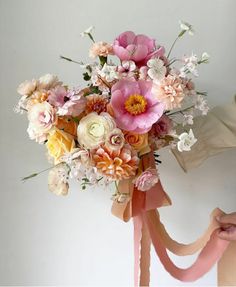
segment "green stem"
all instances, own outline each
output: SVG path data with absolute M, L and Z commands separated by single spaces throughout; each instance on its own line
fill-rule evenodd
M 184 109 L 169 113 L 167 113 L 168 116 L 173 115 L 179 113 L 181 113 L 194 107 L 194 105 L 191 106 Z
M 84 63 L 83 62 L 79 62 L 64 56 L 60 55 L 60 58 L 67 61 L 75 63 L 80 65 L 84 65 Z
M 53 168 L 63 163 L 61 163 L 61 162 L 55 165 L 40 171 L 36 173 L 33 173 L 28 176 L 22 178 L 21 180 L 24 182 L 27 180 L 37 176 L 40 174 L 52 169 Z
M 176 39 L 174 41 L 168 53 L 167 58 L 168 59 L 177 41 L 180 37 L 179 38 L 179 34 Z

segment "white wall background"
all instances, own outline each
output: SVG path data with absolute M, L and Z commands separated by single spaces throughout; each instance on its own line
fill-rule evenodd
M 200 53 L 206 50 L 212 56 L 211 64 L 201 68 L 201 76 L 198 81 L 199 90 L 208 90 L 211 106 L 231 101 L 235 88 L 236 1 L 208 0 L 203 1 L 187 0 L 170 1 L 148 0 L 144 1 L 126 0 L 113 1 L 105 0 L 95 1 L 67 0 L 23 0 L 19 1 L 7 0 L 0 0 L 0 100 L 0 125 L 1 129 L 0 144 L 1 159 L 0 212 L 0 285 L 67 285 L 90 286 L 133 286 L 133 264 L 132 223 L 123 223 L 110 214 L 110 198 L 111 192 L 99 190 L 80 191 L 79 185 L 72 184 L 69 197 L 63 198 L 57 197 L 47 191 L 47 178 L 46 174 L 24 184 L 19 181 L 21 177 L 48 167 L 44 147 L 38 145 L 28 139 L 26 134 L 27 120 L 11 111 L 18 98 L 16 87 L 24 80 L 39 76 L 48 72 L 56 74 L 66 83 L 76 85 L 81 82 L 81 72 L 79 66 L 59 60 L 60 54 L 80 60 L 87 60 L 87 50 L 90 44 L 89 40 L 80 38 L 79 33 L 92 24 L 96 26 L 95 39 L 100 40 L 112 41 L 117 34 L 128 29 L 155 37 L 168 48 L 178 32 L 178 20 L 183 19 L 193 24 L 197 32 L 194 37 L 187 37 L 177 45 L 175 52 L 177 56 L 187 51 Z M 232 150 L 206 161 L 204 165 L 186 175 L 182 171 L 173 157 L 166 150 L 161 153 L 162 163 L 160 170 L 163 184 L 174 203 L 172 207 L 161 209 L 162 218 L 172 236 L 178 240 L 186 243 L 194 240 L 201 234 L 208 224 L 208 216 L 212 209 L 218 206 L 229 212 L 236 210 L 236 150 Z M 153 256 L 151 283 L 155 286 L 203 286 L 216 284 L 216 268 L 203 278 L 194 283 L 184 284 L 172 278 L 164 271 L 157 258 Z M 182 266 L 187 266 L 193 261 L 194 257 L 179 258 L 172 256 L 175 262 Z

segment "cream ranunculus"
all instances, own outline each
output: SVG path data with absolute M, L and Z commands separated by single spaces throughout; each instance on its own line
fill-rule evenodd
M 107 113 L 104 112 L 99 115 L 94 112 L 89 114 L 80 120 L 77 131 L 78 140 L 81 145 L 88 149 L 92 149 L 97 147 L 105 141 L 107 134 L 113 130 L 116 126 L 114 121 L 111 116 Z
M 18 86 L 17 91 L 20 95 L 25 96 L 23 95 L 27 95 L 27 96 L 31 94 L 35 91 L 37 85 L 37 81 L 33 79 L 34 80 L 29 81 L 25 81 Z

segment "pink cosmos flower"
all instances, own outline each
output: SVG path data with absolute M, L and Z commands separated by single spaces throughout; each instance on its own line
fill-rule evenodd
M 53 89 L 49 91 L 48 101 L 52 106 L 57 107 L 62 107 L 64 104 L 67 97 L 67 92 L 64 86 L 58 86 Z
M 140 175 L 140 176 L 133 181 L 138 190 L 143 191 L 147 191 L 153 187 L 159 180 L 158 175 L 156 169 L 152 169 L 150 168 L 146 170 Z
M 69 90 L 66 96 L 66 100 L 63 106 L 59 107 L 57 114 L 62 116 L 67 115 L 75 117 L 79 115 L 85 110 L 86 104 L 86 99 L 83 95 L 83 93 L 75 89 L 75 90 Z
M 112 88 L 111 93 L 112 93 L 111 100 L 111 106 L 113 110 L 117 126 L 122 129 L 127 131 L 131 131 L 140 134 L 148 132 L 151 128 L 154 123 L 162 116 L 164 109 L 164 105 L 158 101 L 156 97 L 151 93 L 152 87 L 152 83 L 149 81 L 140 80 L 138 81 L 134 81 L 123 79 L 114 84 Z
M 127 31 L 119 35 L 115 40 L 113 44 L 113 49 L 114 53 L 119 59 L 123 61 L 126 60 L 132 60 L 140 67 L 146 64 L 149 59 L 153 57 L 161 57 L 163 56 L 165 51 L 163 46 L 156 46 L 155 41 L 155 40 L 148 37 L 149 36 L 141 35 L 135 35 L 135 33 L 131 31 Z

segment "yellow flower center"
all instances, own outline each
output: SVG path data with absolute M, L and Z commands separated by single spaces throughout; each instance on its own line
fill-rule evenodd
M 146 111 L 147 103 L 146 99 L 141 95 L 137 94 L 133 94 L 128 97 L 128 98 L 125 102 L 125 108 L 130 114 L 134 115 L 138 115 L 145 112 Z

